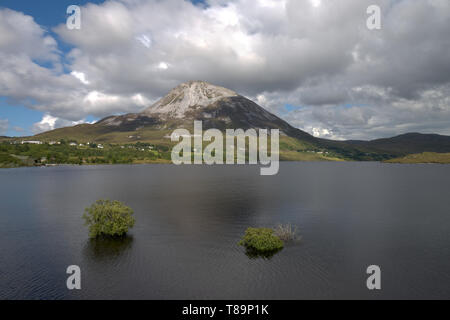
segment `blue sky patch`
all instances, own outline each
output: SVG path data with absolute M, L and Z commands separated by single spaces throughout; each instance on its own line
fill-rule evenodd
M 0 97 L 0 119 L 8 119 L 9 123 L 9 127 L 5 135 L 12 136 L 32 135 L 31 128 L 32 124 L 41 121 L 44 114 L 43 112 L 36 110 L 30 109 L 20 105 L 11 105 L 6 102 L 7 98 L 5 97 Z M 22 128 L 24 131 L 14 129 L 15 127 Z

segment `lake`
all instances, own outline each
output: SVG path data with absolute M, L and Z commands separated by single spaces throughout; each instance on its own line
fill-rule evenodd
M 302 163 L 286 162 L 280 164 L 279 174 L 274 176 L 259 176 L 259 166 L 180 166 L 166 165 L 66 166 L 41 168 L 0 169 L 0 299 L 348 299 L 381 299 L 450 298 L 450 165 L 407 165 L 353 162 L 320 162 Z M 136 225 L 122 241 L 90 241 L 82 216 L 85 207 L 102 198 L 121 200 L 135 211 Z M 302 239 L 299 243 L 288 244 L 284 249 L 270 258 L 249 257 L 237 243 L 247 227 L 272 227 L 279 223 L 291 223 L 298 226 Z M 66 287 L 66 267 L 77 264 L 81 269 L 81 290 L 69 291 Z M 377 264 L 381 269 L 381 290 L 369 291 L 366 286 L 366 267 Z

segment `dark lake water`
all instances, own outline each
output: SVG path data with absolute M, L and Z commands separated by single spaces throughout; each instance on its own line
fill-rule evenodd
M 7 299 L 311 299 L 359 298 L 364 299 L 395 298 L 450 298 L 450 165 L 403 165 L 372 163 L 282 163 L 277 176 L 260 176 L 258 166 L 177 166 L 167 165 L 56 167 L 52 168 L 27 168 L 0 170 L 0 298 Z M 136 225 L 123 241 L 91 241 L 81 218 L 84 208 L 101 198 L 118 199 L 135 210 Z M 289 245 L 269 259 L 248 257 L 237 243 L 248 226 L 273 226 L 278 223 L 292 223 L 298 226 L 303 239 L 300 243 Z M 370 292 L 366 286 L 366 268 L 373 264 L 381 266 L 382 290 Z M 66 268 L 70 265 L 80 265 L 82 276 L 82 290 L 69 291 L 66 287 Z

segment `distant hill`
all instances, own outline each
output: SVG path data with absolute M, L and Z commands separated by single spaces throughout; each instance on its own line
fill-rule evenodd
M 346 141 L 347 144 L 352 145 L 362 150 L 379 153 L 386 153 L 394 155 L 403 155 L 427 152 L 437 152 L 441 153 L 450 152 L 450 137 L 448 136 L 433 134 L 408 133 L 390 138 L 378 139 L 370 141 Z
M 450 153 L 441 153 L 425 152 L 418 154 L 411 154 L 404 157 L 387 160 L 384 162 L 391 163 L 415 164 L 427 163 L 450 164 Z
M 203 120 L 203 129 L 214 128 L 222 130 L 229 128 L 256 129 L 263 128 L 280 130 L 280 148 L 282 152 L 282 156 L 289 160 L 351 159 L 356 160 L 383 160 L 414 153 L 429 152 L 450 152 L 450 137 L 432 134 L 410 133 L 391 138 L 368 141 L 336 141 L 317 138 L 291 125 L 250 100 L 231 90 L 202 81 L 189 81 L 178 86 L 157 102 L 140 113 L 106 117 L 94 124 L 85 124 L 53 130 L 36 135 L 31 139 L 44 141 L 71 140 L 84 143 L 88 142 L 122 144 L 140 142 L 147 142 L 170 146 L 174 145 L 168 137 L 176 128 L 184 128 L 192 130 L 194 120 Z

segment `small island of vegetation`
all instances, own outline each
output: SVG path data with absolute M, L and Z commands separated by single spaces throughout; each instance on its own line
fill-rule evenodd
M 274 230 L 269 228 L 253 228 L 249 227 L 245 232 L 244 236 L 239 243 L 240 245 L 245 246 L 247 250 L 252 251 L 258 253 L 268 253 L 275 252 L 280 250 L 284 247 L 284 243 L 278 236 L 274 235 Z
M 284 225 L 280 224 L 273 228 L 247 228 L 244 237 L 240 240 L 239 244 L 245 247 L 247 251 L 247 255 L 251 257 L 256 257 L 261 256 L 266 257 L 270 257 L 277 252 L 283 249 L 285 242 L 292 242 L 300 240 L 297 227 L 288 224 Z
M 134 226 L 135 220 L 132 216 L 133 214 L 133 210 L 122 203 L 118 201 L 102 200 L 98 200 L 90 207 L 86 208 L 83 217 L 87 226 L 89 226 L 89 236 L 92 238 L 96 238 L 104 236 L 109 237 L 117 237 L 124 236 L 128 231 L 128 230 Z

